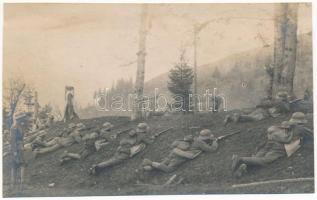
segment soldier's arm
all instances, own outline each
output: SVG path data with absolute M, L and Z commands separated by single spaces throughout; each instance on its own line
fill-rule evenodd
M 180 149 L 176 148 L 174 148 L 173 151 L 173 153 L 181 157 L 183 157 L 189 159 L 194 159 L 196 154 L 194 152 L 188 151 L 184 151 Z
M 213 140 L 212 145 L 208 145 L 208 144 L 202 141 L 199 141 L 198 143 L 199 147 L 202 151 L 209 152 L 213 152 L 217 150 L 218 148 L 218 144 L 217 140 Z
M 179 144 L 179 140 L 178 142 L 177 140 L 173 142 L 171 146 L 172 147 L 174 148 L 178 146 L 177 145 Z
M 269 108 L 274 106 L 274 103 L 271 101 L 265 101 L 263 102 L 259 103 L 261 104 L 256 105 L 256 108 Z
M 146 144 L 150 144 L 154 142 L 154 138 L 152 138 L 144 136 L 144 137 L 141 138 L 141 141 Z

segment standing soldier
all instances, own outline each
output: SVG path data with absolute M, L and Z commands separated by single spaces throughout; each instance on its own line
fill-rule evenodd
M 26 115 L 15 115 L 13 119 L 13 123 L 10 129 L 10 133 L 11 159 L 12 168 L 11 169 L 11 185 L 12 189 L 16 189 L 21 190 L 22 188 L 24 173 L 25 164 L 23 156 L 23 139 L 24 135 L 23 130 L 21 125 L 22 121 L 25 116 Z

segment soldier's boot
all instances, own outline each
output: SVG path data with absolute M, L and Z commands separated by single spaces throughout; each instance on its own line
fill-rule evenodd
M 66 157 L 67 157 L 68 151 L 66 150 L 61 154 L 60 159 L 62 159 Z
M 144 159 L 142 163 L 142 169 L 146 171 L 149 171 L 153 169 L 152 165 L 152 161 L 148 159 Z
M 60 158 L 59 162 L 60 160 L 60 165 L 62 165 L 66 163 L 66 162 L 70 160 L 70 158 L 68 156 L 68 151 L 66 150 L 61 154 Z
M 88 169 L 89 176 L 90 175 L 98 175 L 98 174 L 100 171 L 100 167 L 97 166 L 99 165 L 92 165 L 92 167 Z
M 69 161 L 73 159 L 69 157 L 65 157 L 61 159 L 60 160 L 60 165 L 63 165 Z
M 235 175 L 235 178 L 240 178 L 247 173 L 247 165 L 245 164 L 241 164 L 237 170 L 234 175 Z
M 152 164 L 152 161 L 148 159 L 144 159 L 142 163 L 143 166 L 150 165 Z

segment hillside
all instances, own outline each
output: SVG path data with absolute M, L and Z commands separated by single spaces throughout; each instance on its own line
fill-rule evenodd
M 266 95 L 265 91 L 268 84 L 268 79 L 264 67 L 267 64 L 272 63 L 273 58 L 273 50 L 271 47 L 267 47 L 238 53 L 212 63 L 203 65 L 198 67 L 198 86 L 200 94 L 204 94 L 206 89 L 213 91 L 213 88 L 217 88 L 219 92 L 225 96 L 228 102 L 228 109 L 237 109 L 243 107 L 249 107 L 254 105 L 258 102 L 260 98 Z M 312 88 L 312 38 L 311 34 L 303 34 L 298 37 L 297 64 L 294 85 L 295 94 L 301 97 L 306 88 Z M 155 88 L 159 88 L 159 92 L 163 94 L 169 94 L 167 87 L 168 77 L 168 73 L 164 73 L 145 83 L 145 93 L 152 95 Z M 216 78 L 212 75 L 217 67 L 220 72 L 220 77 Z
M 313 144 L 309 144 L 298 151 L 291 157 L 282 159 L 265 168 L 250 171 L 248 175 L 240 179 L 232 178 L 230 170 L 232 153 L 244 156 L 254 154 L 255 148 L 267 137 L 265 132 L 269 125 L 277 124 L 290 118 L 287 116 L 283 116 L 273 119 L 267 119 L 259 122 L 249 123 L 233 124 L 226 128 L 221 125 L 226 113 L 208 113 L 195 115 L 175 115 L 151 118 L 147 122 L 152 129 L 152 133 L 173 126 L 174 130 L 161 135 L 155 142 L 135 157 L 118 166 L 108 169 L 96 177 L 88 175 L 87 170 L 93 164 L 104 160 L 110 157 L 116 148 L 119 140 L 115 141 L 103 151 L 90 156 L 84 161 L 74 161 L 61 166 L 58 162 L 58 158 L 65 149 L 61 149 L 48 155 L 44 155 L 37 158 L 28 166 L 27 173 L 29 182 L 22 196 L 60 196 L 101 195 L 174 194 L 234 193 L 314 193 L 314 186 L 312 182 L 305 182 L 299 186 L 295 184 L 283 184 L 237 189 L 232 188 L 232 184 L 247 183 L 256 181 L 302 177 L 314 177 L 314 157 Z M 158 161 L 164 158 L 171 150 L 170 145 L 173 141 L 191 133 L 188 128 L 194 126 L 198 126 L 202 128 L 210 128 L 217 137 L 235 130 L 242 130 L 242 132 L 220 143 L 220 148 L 216 153 L 204 154 L 192 161 L 186 163 L 173 173 L 164 174 L 157 172 L 152 172 L 148 174 L 142 174 L 137 171 L 143 159 L 148 158 Z M 100 125 L 107 121 L 113 122 L 116 131 L 136 126 L 136 122 L 130 122 L 127 117 L 104 117 L 81 121 L 88 127 Z M 7 157 L 4 161 L 4 173 L 3 185 L 4 196 L 17 196 L 8 191 L 9 168 Z M 184 178 L 181 184 L 168 187 L 161 187 L 156 185 L 165 183 L 173 174 L 177 174 L 178 178 Z M 64 124 L 58 123 L 48 130 L 51 138 L 64 128 Z M 66 149 L 71 152 L 80 149 L 80 145 L 74 145 Z M 310 113 L 308 127 L 312 129 L 313 117 Z M 52 183 L 56 184 L 52 188 L 48 185 Z

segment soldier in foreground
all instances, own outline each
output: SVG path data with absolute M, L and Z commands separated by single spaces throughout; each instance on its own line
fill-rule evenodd
M 294 113 L 289 121 L 285 121 L 279 127 L 275 126 L 268 127 L 267 136 L 267 140 L 265 144 L 254 156 L 250 157 L 238 157 L 237 155 L 233 155 L 232 162 L 232 169 L 233 173 L 236 177 L 240 177 L 246 173 L 248 167 L 265 166 L 283 157 L 289 157 L 300 148 L 302 144 L 304 144 L 308 137 L 310 140 L 312 137 L 312 131 L 303 126 L 307 121 L 303 113 Z
M 172 145 L 173 149 L 167 157 L 161 162 L 153 162 L 149 159 L 145 159 L 142 164 L 144 170 L 149 171 L 153 169 L 159 170 L 167 173 L 175 170 L 181 165 L 186 162 L 195 158 L 202 152 L 213 152 L 217 150 L 218 144 L 217 140 L 209 129 L 205 129 L 200 132 L 198 137 L 194 139 L 191 135 L 186 137 L 181 141 L 175 141 Z
M 117 165 L 134 156 L 134 155 L 131 151 L 132 148 L 142 143 L 143 144 L 150 144 L 154 141 L 154 137 L 150 137 L 149 134 L 149 126 L 145 123 L 141 123 L 137 126 L 137 130 L 131 130 L 128 135 L 128 137 L 124 138 L 120 141 L 120 144 L 113 156 L 109 159 L 105 161 L 98 164 L 92 166 L 89 170 L 89 174 L 94 175 L 98 174 L 101 170 L 112 166 Z
M 22 185 L 24 181 L 24 172 L 26 163 L 25 162 L 23 154 L 23 144 L 24 132 L 21 123 L 24 117 L 25 116 L 21 115 L 16 114 L 13 118 L 13 123 L 10 129 L 10 145 L 11 165 L 11 185 L 12 189 L 16 189 L 20 190 L 22 189 Z

